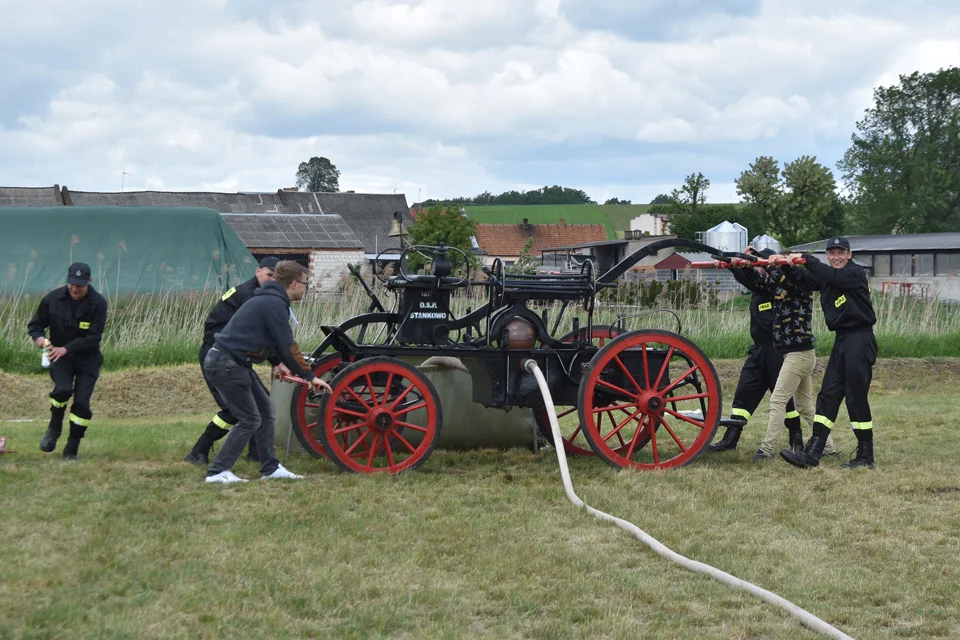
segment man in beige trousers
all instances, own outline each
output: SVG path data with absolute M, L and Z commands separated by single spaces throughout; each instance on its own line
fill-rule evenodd
M 770 400 L 770 414 L 766 433 L 753 459 L 755 463 L 774 459 L 778 450 L 787 404 L 792 396 L 797 411 L 812 430 L 815 411 L 813 392 L 812 374 L 816 365 L 815 340 L 812 330 L 813 292 L 787 280 L 780 269 L 772 266 L 767 273 L 756 275 L 762 287 L 766 287 L 773 302 L 774 322 L 774 345 L 785 357 Z M 826 445 L 825 452 L 829 455 L 837 452 L 831 439 Z

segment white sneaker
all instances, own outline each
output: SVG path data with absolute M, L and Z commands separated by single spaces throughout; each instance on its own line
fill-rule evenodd
M 248 482 L 248 480 L 239 477 L 230 471 L 228 470 L 215 475 L 206 477 L 204 482 L 209 483 L 230 484 L 235 483 Z
M 303 479 L 305 476 L 292 473 L 281 465 L 280 464 L 272 474 L 261 476 L 260 480 L 271 479 Z

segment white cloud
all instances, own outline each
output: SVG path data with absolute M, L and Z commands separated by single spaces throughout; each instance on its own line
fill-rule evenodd
M 949 3 L 929 4 L 908 12 L 895 3 L 765 0 L 756 11 L 751 3 L 650 3 L 642 10 L 651 36 L 637 35 L 621 16 L 636 16 L 639 5 L 599 0 L 587 7 L 582 0 L 492 0 L 488 2 L 362 0 L 281 0 L 267 5 L 246 0 L 146 2 L 134 9 L 103 0 L 79 4 L 62 0 L 36 0 L 16 11 L 0 9 L 9 20 L 0 40 L 0 124 L 0 176 L 9 184 L 67 183 L 78 189 L 115 189 L 122 170 L 136 175 L 126 186 L 177 189 L 271 190 L 292 184 L 296 165 L 313 154 L 327 156 L 342 170 L 341 187 L 365 191 L 422 190 L 423 197 L 459 196 L 553 182 L 642 201 L 641 195 L 678 185 L 686 173 L 704 170 L 714 182 L 711 201 L 736 196 L 727 186 L 759 154 L 787 161 L 807 153 L 829 163 L 839 158 L 876 85 L 895 82 L 898 74 L 960 64 L 960 12 Z M 50 32 L 50 15 L 77 28 Z M 585 27 L 582 7 L 598 16 Z

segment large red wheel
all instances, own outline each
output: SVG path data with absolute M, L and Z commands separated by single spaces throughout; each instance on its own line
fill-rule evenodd
M 587 456 L 592 456 L 596 455 L 583 435 L 582 423 L 569 424 L 575 420 L 576 416 L 564 422 L 564 417 L 577 413 L 577 406 L 557 407 L 557 416 L 560 423 L 561 432 L 564 448 L 568 455 Z M 591 341 L 594 346 L 602 347 L 622 332 L 614 326 L 606 325 L 594 325 L 591 334 Z M 534 417 L 540 432 L 549 443 L 554 444 L 552 432 L 545 407 L 533 409 Z M 558 339 L 562 342 L 569 343 L 573 341 L 574 335 L 571 331 Z
M 398 473 L 419 467 L 430 455 L 436 444 L 443 421 L 439 397 L 432 383 L 414 367 L 399 360 L 387 357 L 374 357 L 361 360 L 345 368 L 331 381 L 332 393 L 321 398 L 319 435 L 328 457 L 344 471 L 367 473 Z
M 302 385 L 297 385 L 293 392 L 291 403 L 291 426 L 299 442 L 306 451 L 316 458 L 322 458 L 327 457 L 319 437 L 319 407 L 320 397 L 312 393 L 309 388 Z M 334 368 L 341 364 L 342 360 L 339 354 L 334 353 L 322 357 L 313 364 L 313 373 L 328 383 L 332 380 Z
M 712 440 L 720 419 L 722 403 L 720 383 L 712 363 L 698 347 L 686 338 L 668 331 L 646 330 L 624 334 L 606 344 L 591 360 L 588 375 L 581 382 L 579 396 L 579 415 L 585 438 L 597 454 L 612 466 L 645 469 L 662 469 L 682 466 L 695 460 Z

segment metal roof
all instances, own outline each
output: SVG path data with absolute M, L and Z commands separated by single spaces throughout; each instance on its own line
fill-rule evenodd
M 363 249 L 363 243 L 346 223 L 341 216 L 332 214 L 281 214 L 259 213 L 220 213 L 223 218 L 240 238 L 248 248 L 282 248 L 322 250 L 327 249 Z
M 846 236 L 850 243 L 852 252 L 903 251 L 919 251 L 960 250 L 960 233 L 954 232 L 938 233 L 882 235 L 854 235 Z M 812 253 L 819 252 L 825 252 L 825 246 L 828 239 L 818 241 L 790 247 L 791 251 Z
M 0 187 L 0 207 L 45 207 L 62 205 L 60 198 L 60 189 L 58 185 L 50 187 Z

